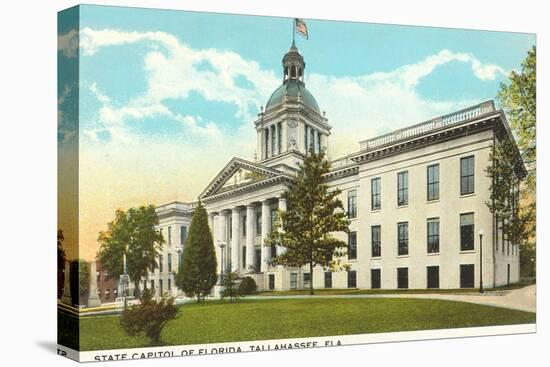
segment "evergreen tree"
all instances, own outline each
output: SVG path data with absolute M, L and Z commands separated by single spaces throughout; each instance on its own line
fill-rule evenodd
M 158 266 L 156 259 L 164 241 L 160 232 L 154 227 L 159 224 L 154 205 L 135 208 L 130 208 L 126 212 L 120 209 L 116 211 L 114 221 L 108 223 L 108 230 L 100 232 L 98 241 L 101 245 L 97 257 L 103 268 L 108 270 L 109 278 L 118 279 L 124 273 L 123 264 L 124 255 L 126 255 L 126 272 L 134 283 L 135 291 L 139 290 L 139 281 Z
M 264 244 L 266 246 L 278 245 L 283 247 L 287 250 L 273 259 L 273 264 L 291 267 L 301 267 L 308 264 L 311 276 L 310 287 L 310 294 L 314 294 L 313 269 L 317 265 L 334 270 L 338 267 L 347 268 L 347 265 L 341 265 L 339 258 L 346 254 L 347 243 L 337 239 L 333 236 L 334 232 L 348 232 L 348 220 L 342 202 L 338 197 L 342 191 L 338 189 L 329 190 L 323 176 L 330 171 L 330 163 L 325 158 L 324 151 L 316 155 L 311 148 L 309 154 L 300 165 L 296 179 L 291 183 L 284 195 L 287 201 L 287 211 L 279 212 L 274 228 L 270 233 Z
M 222 284 L 223 289 L 221 293 L 222 299 L 228 297 L 231 303 L 237 300 L 239 294 L 237 284 L 238 275 L 238 271 L 230 271 L 226 273 L 225 272 L 223 277 Z M 231 269 L 231 264 L 229 264 L 227 269 Z
M 196 297 L 199 304 L 210 293 L 217 280 L 217 264 L 215 250 L 212 235 L 208 223 L 207 212 L 200 201 L 198 206 L 194 211 L 188 235 L 183 252 L 183 260 L 180 264 L 175 280 L 176 285 L 190 297 Z

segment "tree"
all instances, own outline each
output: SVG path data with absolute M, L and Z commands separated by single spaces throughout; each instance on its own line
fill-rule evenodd
M 284 194 L 288 207 L 286 211 L 279 212 L 273 229 L 266 239 L 264 246 L 280 245 L 287 250 L 273 259 L 273 264 L 291 267 L 301 267 L 308 264 L 311 276 L 310 287 L 310 294 L 314 294 L 313 276 L 313 268 L 317 265 L 334 269 L 340 265 L 340 260 L 333 260 L 343 256 L 346 252 L 347 243 L 337 239 L 331 233 L 338 232 L 349 232 L 347 216 L 342 203 L 338 197 L 342 190 L 336 189 L 329 191 L 323 176 L 330 171 L 330 163 L 325 158 L 324 152 L 317 154 L 310 148 L 309 154 L 300 165 L 296 179 L 290 183 L 288 189 Z
M 224 274 L 221 284 L 223 288 L 221 295 L 222 299 L 228 297 L 231 303 L 237 300 L 239 294 L 237 284 L 238 275 L 238 271 L 230 271 Z M 231 264 L 229 264 L 227 268 L 231 269 Z
M 140 303 L 124 310 L 120 320 L 122 327 L 129 336 L 135 336 L 143 334 L 150 338 L 152 345 L 161 345 L 161 332 L 167 322 L 177 317 L 177 309 L 175 305 L 175 301 L 173 297 L 169 298 L 163 295 L 161 299 L 157 302 L 153 297 L 153 293 L 150 289 L 145 289 L 141 296 Z
M 522 239 L 520 239 L 522 263 L 527 263 L 532 267 L 531 255 L 535 253 L 536 219 L 536 46 L 533 46 L 528 52 L 519 72 L 513 71 L 509 74 L 509 83 L 502 83 L 497 98 L 507 115 L 521 155 L 528 172 L 520 190 L 519 211 L 518 215 L 523 227 Z M 524 260 L 523 255 L 529 256 Z
M 199 304 L 210 293 L 217 280 L 217 264 L 215 250 L 212 235 L 208 224 L 207 213 L 200 200 L 199 204 L 194 212 L 183 253 L 183 259 L 176 275 L 175 282 L 178 287 L 184 291 L 187 296 L 192 297 L 196 296 Z
M 123 264 L 123 258 L 126 254 L 126 263 L 127 273 L 135 286 L 135 290 L 139 291 L 139 281 L 158 266 L 156 259 L 164 241 L 160 232 L 154 228 L 159 222 L 153 205 L 137 207 L 125 211 L 117 209 L 114 221 L 108 223 L 108 230 L 100 232 L 98 240 L 101 245 L 97 257 L 103 268 L 108 270 L 109 278 L 117 279 L 124 273 Z
M 501 226 L 503 234 L 514 244 L 522 241 L 524 234 L 524 225 L 519 214 L 519 183 L 520 179 L 516 172 L 516 168 L 520 164 L 515 145 L 508 137 L 504 137 L 495 144 L 490 156 L 490 163 L 486 170 L 491 180 L 490 190 L 491 194 L 490 200 L 486 203 L 491 211 L 495 215 Z
M 57 298 L 60 299 L 63 293 L 64 279 L 64 271 L 66 258 L 66 254 L 62 244 L 64 240 L 63 231 L 60 229 L 58 229 L 57 234 Z

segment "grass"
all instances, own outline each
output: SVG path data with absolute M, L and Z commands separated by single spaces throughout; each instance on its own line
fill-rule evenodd
M 236 303 L 213 301 L 202 305 L 194 304 L 186 304 L 179 307 L 178 318 L 169 322 L 162 332 L 163 345 L 179 345 L 239 341 L 339 335 L 465 327 L 533 323 L 536 315 L 531 313 L 461 302 L 423 299 L 313 299 L 241 300 Z M 149 341 L 144 337 L 128 337 L 119 326 L 119 316 L 89 316 L 80 318 L 80 350 L 95 350 L 140 347 L 149 346 Z

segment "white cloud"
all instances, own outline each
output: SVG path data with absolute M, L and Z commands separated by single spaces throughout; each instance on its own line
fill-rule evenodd
M 64 34 L 58 35 L 58 51 L 62 52 L 66 57 L 76 57 L 79 45 L 78 32 L 76 29 L 71 29 L 70 31 Z
M 186 99 L 191 92 L 198 93 L 208 101 L 229 103 L 237 108 L 236 116 L 242 123 L 240 128 L 252 130 L 248 133 L 254 141 L 254 132 L 250 125 L 260 105 L 265 105 L 270 93 L 281 83 L 273 71 L 262 69 L 256 61 L 243 59 L 238 53 L 213 49 L 193 49 L 170 34 L 162 32 L 129 32 L 111 29 L 97 30 L 85 27 L 80 34 L 80 46 L 84 55 L 94 55 L 103 48 L 145 42 L 149 43 L 150 48 L 144 59 L 144 69 L 147 79 L 147 91 L 123 106 L 116 105 L 93 84 L 92 91 L 103 105 L 99 111 L 100 123 L 115 131 L 118 137 L 132 138 L 124 132 L 124 125 L 132 121 L 150 117 L 160 117 L 180 122 L 194 136 L 220 142 L 224 141 L 222 129 L 213 121 L 206 122 L 199 116 L 178 114 L 170 110 L 164 102 L 170 99 Z M 455 52 L 445 49 L 416 63 L 402 66 L 391 71 L 346 77 L 338 77 L 316 74 L 306 75 L 307 85 L 328 115 L 330 122 L 334 127 L 331 142 L 332 158 L 357 150 L 360 140 L 461 108 L 480 101 L 459 100 L 434 101 L 418 94 L 416 88 L 420 82 L 437 68 L 453 62 L 469 63 L 473 75 L 482 81 L 493 80 L 500 74 L 506 75 L 504 68 L 494 64 L 484 64 L 472 54 Z M 244 77 L 251 87 L 240 85 L 238 79 Z M 236 143 L 235 138 L 224 142 L 225 147 Z M 253 140 L 247 147 L 253 150 Z
M 337 77 L 315 74 L 308 77 L 308 87 L 313 92 L 322 108 L 328 111 L 327 117 L 334 128 L 331 140 L 331 154 L 333 158 L 349 153 L 359 148 L 358 141 L 409 125 L 474 104 L 481 101 L 462 100 L 434 101 L 418 94 L 416 88 L 420 82 L 437 68 L 454 61 L 470 64 L 474 76 L 483 81 L 495 79 L 499 74 L 506 75 L 505 69 L 493 64 L 484 64 L 471 54 L 453 52 L 445 49 L 416 63 L 402 66 L 389 72 L 380 72 L 354 77 Z

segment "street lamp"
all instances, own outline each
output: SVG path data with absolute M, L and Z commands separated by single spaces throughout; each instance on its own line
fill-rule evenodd
M 484 232 L 485 231 L 481 230 L 479 232 L 480 252 L 480 278 L 479 291 L 480 293 L 484 293 L 483 284 L 483 247 L 482 243 Z
M 226 246 L 226 244 L 224 241 L 218 240 L 218 246 L 220 247 L 221 255 L 221 268 L 220 283 L 224 282 L 223 281 L 224 273 L 224 263 L 225 265 L 224 256 L 224 250 Z

